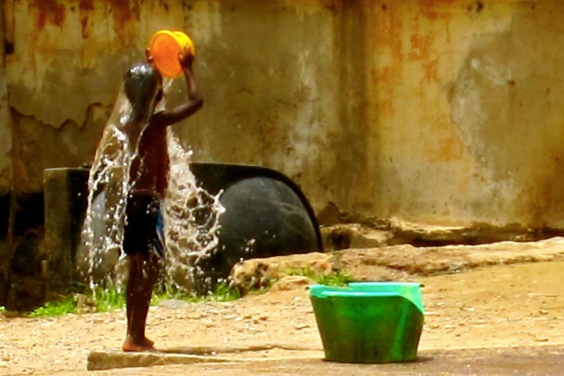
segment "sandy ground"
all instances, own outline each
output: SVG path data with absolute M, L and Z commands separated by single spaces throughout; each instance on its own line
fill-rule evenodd
M 307 290 L 302 287 L 289 291 L 273 291 L 227 303 L 200 303 L 164 302 L 160 306 L 151 308 L 148 325 L 148 334 L 160 349 L 190 348 L 192 352 L 202 351 L 219 358 L 227 357 L 244 363 L 203 365 L 165 366 L 90 372 L 86 370 L 87 357 L 93 351 L 119 351 L 125 328 L 125 317 L 122 311 L 67 316 L 56 318 L 33 319 L 0 315 L 0 374 L 69 375 L 79 374 L 112 375 L 240 374 L 374 374 L 376 367 L 388 367 L 380 370 L 396 374 L 417 374 L 416 365 L 367 366 L 370 368 L 349 368 L 345 365 L 321 361 L 323 352 Z M 419 348 L 422 358 L 447 359 L 453 349 L 476 349 L 477 353 L 468 355 L 472 359 L 480 359 L 479 351 L 493 354 L 497 349 L 520 348 L 519 359 L 531 358 L 527 365 L 534 364 L 539 354 L 552 354 L 553 358 L 538 363 L 547 367 L 542 374 L 553 374 L 564 366 L 553 359 L 564 359 L 564 295 L 562 291 L 564 262 L 540 262 L 484 267 L 462 273 L 420 278 L 416 281 L 424 283 L 423 294 L 426 313 L 424 329 Z M 479 367 L 471 371 L 465 370 L 457 363 L 450 371 L 437 374 L 483 374 Z M 535 369 L 521 372 L 507 368 L 508 374 L 536 374 Z M 432 361 L 425 366 L 433 369 Z

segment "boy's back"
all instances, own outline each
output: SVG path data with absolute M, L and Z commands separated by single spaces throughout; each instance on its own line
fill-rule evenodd
M 138 143 L 137 153 L 134 155 L 130 169 L 130 180 L 132 193 L 137 191 L 152 192 L 156 194 L 159 198 L 163 199 L 165 195 L 167 187 L 167 181 L 170 162 L 168 152 L 167 145 L 166 128 L 153 124 L 149 124 L 140 136 Z

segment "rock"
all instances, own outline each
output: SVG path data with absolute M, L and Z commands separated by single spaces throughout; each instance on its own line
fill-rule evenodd
M 313 253 L 284 256 L 278 256 L 269 258 L 245 260 L 236 264 L 231 271 L 231 284 L 245 293 L 253 289 L 257 289 L 269 287 L 275 281 L 285 276 L 298 273 L 304 270 L 310 271 L 316 274 L 329 274 L 333 269 L 332 255 L 327 253 L 312 252 Z
M 543 236 L 533 229 L 514 224 L 503 226 L 496 226 L 485 223 L 476 223 L 470 226 L 440 226 L 409 222 L 396 218 L 391 218 L 386 226 L 393 234 L 393 239 L 389 244 L 395 244 L 408 243 L 420 246 L 433 246 L 461 244 L 482 244 L 506 241 L 535 241 L 543 238 Z
M 271 291 L 285 291 L 296 290 L 301 289 L 301 290 L 305 289 L 309 285 L 315 284 L 315 281 L 307 277 L 303 276 L 285 276 L 279 280 L 274 283 L 271 288 Z
M 9 292 L 6 307 L 8 310 L 15 311 L 30 311 L 44 304 L 46 296 L 46 283 L 41 277 L 12 275 L 11 278 L 11 288 Z
M 339 208 L 332 202 L 328 202 L 326 206 L 317 214 L 317 219 L 318 223 L 322 226 L 327 225 L 333 225 L 341 222 L 341 214 Z
M 159 365 L 206 363 L 237 362 L 237 360 L 217 357 L 213 356 L 202 356 L 181 354 L 161 353 L 136 353 L 108 352 L 94 351 L 89 354 L 87 361 L 87 370 L 91 371 L 96 370 L 104 370 L 120 368 L 137 367 L 147 367 Z
M 322 239 L 326 250 L 340 250 L 352 248 L 371 248 L 405 244 L 409 244 L 421 247 L 428 246 L 463 245 L 485 244 L 504 241 L 531 242 L 546 239 L 547 235 L 561 235 L 561 231 L 553 230 L 545 232 L 517 225 L 495 226 L 483 223 L 477 223 L 470 226 L 441 226 L 410 222 L 397 218 L 392 218 L 372 226 L 368 226 L 355 223 L 338 224 L 332 220 L 324 222 L 325 226 L 321 228 Z
M 537 242 L 502 242 L 470 246 L 417 247 L 407 244 L 375 248 L 341 250 L 328 253 L 315 253 L 246 260 L 237 264 L 231 272 L 232 284 L 244 292 L 254 289 L 268 287 L 275 281 L 290 275 L 298 275 L 302 272 L 308 272 L 301 275 L 322 274 L 327 275 L 334 271 L 344 271 L 357 281 L 389 281 L 412 280 L 418 277 L 439 274 L 454 273 L 483 266 L 499 264 L 510 264 L 528 262 L 555 261 L 564 260 L 564 238 L 554 238 Z
M 92 298 L 82 294 L 77 294 L 75 295 L 76 299 L 76 307 L 77 313 L 81 314 L 88 313 L 93 313 L 97 312 L 97 308 L 95 299 Z
M 320 230 L 325 248 L 327 250 L 339 250 L 353 248 L 369 248 L 380 247 L 388 245 L 393 237 L 393 233 L 391 231 L 375 229 L 357 224 L 340 224 L 324 227 Z
M 162 299 L 158 304 L 159 307 L 162 307 L 174 309 L 182 308 L 188 306 L 189 304 L 188 302 L 176 299 Z
M 297 330 L 302 330 L 310 327 L 310 325 L 306 324 L 298 324 L 293 327 Z

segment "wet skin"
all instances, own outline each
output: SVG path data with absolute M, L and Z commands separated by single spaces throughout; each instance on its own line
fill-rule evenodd
M 133 156 L 129 179 L 131 186 L 130 193 L 148 193 L 154 195 L 160 199 L 164 199 L 167 188 L 167 180 L 170 162 L 167 147 L 166 131 L 167 127 L 188 117 L 198 111 L 203 106 L 203 101 L 198 92 L 192 70 L 193 56 L 182 56 L 178 57 L 182 67 L 188 90 L 188 98 L 186 102 L 171 110 L 154 113 L 155 107 L 162 96 L 162 79 L 156 70 L 151 67 L 150 57 L 147 64 L 133 67 L 124 78 L 124 89 L 132 107 L 131 114 L 122 128 L 129 140 L 130 150 Z M 127 332 L 121 349 L 128 352 L 154 351 L 153 342 L 145 336 L 146 321 L 153 288 L 158 276 L 162 260 L 149 251 L 141 250 L 140 252 L 128 255 L 129 261 L 129 276 L 126 288 Z M 130 75 L 137 67 L 139 71 Z

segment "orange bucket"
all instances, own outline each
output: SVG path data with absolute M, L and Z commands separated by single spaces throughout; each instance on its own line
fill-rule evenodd
M 182 68 L 178 59 L 179 53 L 195 55 L 195 49 L 192 41 L 185 33 L 178 31 L 161 30 L 154 34 L 150 42 L 150 46 L 149 48 L 150 54 L 157 69 L 166 77 L 175 78 L 182 74 Z

